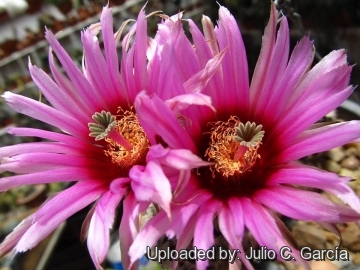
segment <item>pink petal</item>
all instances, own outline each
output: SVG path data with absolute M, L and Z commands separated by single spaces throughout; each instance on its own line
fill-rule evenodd
M 82 111 L 86 115 L 87 115 L 89 120 L 87 121 L 91 121 L 91 116 L 93 113 L 91 109 L 83 102 L 83 99 L 80 94 L 76 89 L 72 82 L 64 75 L 62 73 L 56 65 L 54 59 L 51 46 L 50 48 L 49 46 L 49 51 L 48 56 L 49 60 L 49 64 L 51 72 L 56 82 L 61 89 L 65 96 L 67 96 L 73 100 L 78 102 L 77 103 L 78 109 Z
M 0 245 L 0 258 L 11 251 L 17 244 L 25 232 L 29 229 L 33 222 L 33 218 L 34 214 L 32 214 L 19 223 L 9 235 L 5 238 Z
M 1 147 L 0 150 L 0 158 L 7 157 L 9 157 L 21 154 L 38 152 L 47 153 L 58 153 L 70 155 L 80 155 L 83 153 L 70 145 L 66 145 L 61 143 L 53 142 L 36 142 L 34 143 L 26 143 L 8 146 Z
M 175 114 L 180 114 L 180 112 L 188 108 L 189 106 L 194 105 L 199 105 L 206 106 L 210 108 L 215 112 L 215 108 L 212 106 L 211 101 L 211 97 L 208 96 L 200 93 L 190 93 L 192 94 L 188 94 L 178 95 L 173 98 L 166 100 L 165 103 Z
M 84 183 L 80 182 L 75 185 L 63 191 L 42 206 L 33 216 L 33 223 L 29 229 L 24 234 L 16 245 L 16 252 L 24 252 L 32 248 L 59 226 L 62 222 L 75 213 L 91 203 L 104 193 L 104 189 L 97 183 Z
M 116 178 L 118 179 L 113 179 L 110 184 L 110 190 L 115 193 L 125 193 L 125 191 L 129 188 L 131 181 L 131 179 L 129 178 Z
M 32 66 L 29 60 L 29 70 L 32 78 L 34 82 L 54 108 L 77 119 L 84 121 L 89 121 L 89 117 L 82 111 L 77 108 L 82 105 L 80 105 L 77 99 L 74 99 L 70 96 L 65 94 L 59 86 L 52 80 L 50 78 L 44 71 L 33 65 Z
M 226 97 L 224 92 L 223 101 L 235 108 L 240 107 L 248 108 L 249 104 L 249 92 L 248 69 L 246 53 L 242 38 L 237 23 L 235 19 L 226 8 L 221 6 L 219 10 L 219 18 L 218 27 L 215 31 L 220 51 L 226 48 L 227 51 L 223 59 L 222 64 L 224 87 L 226 87 Z
M 317 193 L 313 192 L 305 191 L 287 187 L 278 186 L 276 187 L 271 187 L 258 191 L 255 196 L 254 199 L 270 208 L 282 214 L 295 219 L 306 220 L 318 222 L 335 223 L 341 223 L 346 221 L 341 219 L 341 213 L 349 213 L 351 216 L 351 212 L 348 208 L 336 205 L 329 200 Z M 360 215 L 358 213 L 358 219 L 360 219 Z
M 50 30 L 46 30 L 45 36 L 51 46 L 56 54 L 58 58 L 82 99 L 84 99 L 85 103 L 94 111 L 98 111 L 100 108 L 104 108 L 104 100 L 102 96 L 97 92 L 87 80 L 84 75 L 74 63 L 70 56 L 66 52 L 59 42 Z
M 265 32 L 262 41 L 262 46 L 260 54 L 254 72 L 250 87 L 250 95 L 251 101 L 256 101 L 258 97 L 259 97 L 265 83 L 264 78 L 267 78 L 267 74 L 269 71 L 269 67 L 271 60 L 272 55 L 275 44 L 275 38 L 276 28 L 278 13 L 276 9 L 274 4 L 272 2 L 271 7 L 270 18 L 268 23 L 265 29 Z
M 280 76 L 281 80 L 277 86 L 272 92 L 267 109 L 267 112 L 271 112 L 275 117 L 280 115 L 280 114 L 286 106 L 286 102 L 290 96 L 294 94 L 293 91 L 296 85 L 301 79 L 308 70 L 313 62 L 315 51 L 313 44 L 308 37 L 303 37 L 300 41 L 295 47 L 292 53 L 288 64 L 284 73 Z M 287 112 L 285 110 L 284 114 Z
M 206 39 L 205 38 L 192 20 L 188 20 L 190 27 L 190 31 L 194 42 L 195 50 L 201 68 L 207 66 L 213 57 L 217 57 L 219 54 L 219 49 L 217 43 L 213 25 L 210 19 L 203 15 L 202 23 L 204 32 Z M 212 98 L 212 102 L 215 108 L 224 102 L 222 100 L 223 92 L 218 90 L 223 87 L 222 73 L 222 69 L 221 65 L 217 69 L 217 70 L 211 78 L 209 82 L 203 92 L 205 94 L 209 94 Z M 225 55 L 228 52 L 224 51 Z
M 147 23 L 145 14 L 144 10 L 145 6 L 140 10 L 136 23 L 136 34 L 134 42 L 134 48 L 135 52 L 134 57 L 134 67 L 133 65 L 134 73 L 134 78 L 138 92 L 134 94 L 136 94 L 142 90 L 146 89 L 148 84 L 148 75 L 146 58 L 147 44 Z M 135 95 L 133 95 L 132 100 L 134 99 Z
M 264 111 L 264 114 L 266 114 L 266 108 L 272 105 L 270 102 L 273 95 L 273 89 L 279 86 L 284 74 L 288 60 L 289 50 L 289 30 L 287 20 L 285 16 L 283 16 L 280 23 L 280 27 L 276 38 L 276 42 L 273 50 L 268 68 L 266 80 L 264 80 L 264 84 L 261 93 L 252 100 L 252 106 L 256 107 L 257 112 Z M 278 106 L 278 100 L 274 100 L 274 101 Z
M 213 223 L 215 216 L 217 212 L 221 206 L 220 202 L 216 201 L 209 201 L 199 209 L 196 219 L 198 220 L 195 226 L 194 235 L 194 245 L 199 249 L 207 250 L 216 243 L 213 234 Z M 201 270 L 202 269 L 206 269 L 208 265 L 208 260 L 197 260 L 196 265 L 197 269 Z
M 299 166 L 293 167 L 283 168 L 272 175 L 271 179 L 267 180 L 270 185 L 284 184 L 297 185 L 307 187 L 311 187 L 321 189 L 327 192 L 335 195 L 339 198 L 345 203 L 346 203 L 356 211 L 360 213 L 360 201 L 358 197 L 354 191 L 347 185 L 349 179 L 344 177 L 340 177 L 336 174 L 323 171 L 302 165 L 297 165 Z
M 288 101 L 288 107 L 290 108 L 296 103 L 312 94 L 318 93 L 320 89 L 318 84 L 323 85 L 327 83 L 330 85 L 334 82 L 331 81 L 340 77 L 342 80 L 342 84 L 340 89 L 344 89 L 348 85 L 349 81 L 350 70 L 347 70 L 348 64 L 346 60 L 346 51 L 343 49 L 331 52 L 327 55 L 308 72 L 304 77 L 300 84 L 298 85 Z M 346 72 L 342 74 L 342 73 L 335 71 L 339 70 L 343 71 L 344 67 Z M 326 80 L 320 78 L 329 78 Z M 333 75 L 326 75 L 328 74 L 335 74 Z M 316 82 L 316 84 L 313 83 Z
M 119 204 L 122 197 L 122 194 L 116 194 L 110 191 L 108 191 L 101 197 L 97 203 L 89 226 L 87 243 L 90 255 L 97 269 L 102 269 L 100 264 L 105 258 L 109 248 L 110 244 L 110 230 L 113 224 L 115 216 L 115 211 Z
M 130 178 L 132 179 L 131 186 L 134 193 L 138 201 L 149 201 L 154 202 L 158 204 L 162 207 L 169 217 L 171 216 L 170 211 L 170 203 L 172 198 L 171 187 L 167 177 L 166 177 L 161 168 L 157 162 L 149 161 L 144 169 L 143 166 L 133 166 L 129 173 Z
M 110 78 L 105 59 L 100 48 L 99 42 L 96 36 L 95 37 L 89 28 L 81 33 L 81 38 L 84 50 L 84 55 L 86 71 L 86 77 L 94 88 L 93 92 L 101 93 L 109 98 L 103 100 L 104 107 L 101 109 L 105 109 L 109 110 L 110 102 L 114 97 L 114 87 Z
M 61 182 L 79 181 L 86 180 L 92 180 L 93 177 L 88 169 L 72 168 L 61 168 L 59 169 L 46 171 L 44 172 L 37 172 L 29 174 L 23 175 L 19 175 L 7 177 L 2 177 L 0 183 L 0 192 L 6 191 L 11 188 L 23 185 L 40 184 L 44 183 Z
M 203 204 L 212 196 L 207 193 L 201 193 L 188 203 L 186 204 L 182 204 L 181 207 L 173 207 L 172 212 L 172 217 L 171 221 L 164 212 L 161 212 L 156 215 L 150 220 L 147 223 L 144 227 L 139 233 L 132 245 L 129 251 L 129 254 L 132 262 L 133 262 L 143 256 L 147 246 L 151 247 L 155 245 L 156 241 L 166 232 L 167 236 L 172 236 L 176 234 L 181 234 L 184 228 L 194 214 L 199 208 Z
M 92 146 L 87 142 L 71 136 L 55 132 L 31 128 L 21 128 L 12 127 L 8 128 L 8 133 L 17 136 L 22 136 L 37 137 L 54 141 L 57 141 L 63 143 L 67 145 L 71 145 L 71 147 L 76 149 L 87 150 L 91 149 L 91 152 L 100 154 L 104 152 L 103 151 L 102 149 L 95 146 Z
M 245 251 L 243 250 L 242 243 L 243 233 L 239 234 L 238 232 L 244 230 L 244 223 L 242 213 L 242 209 L 237 209 L 236 215 L 234 215 L 232 210 L 226 205 L 223 205 L 221 210 L 218 215 L 219 221 L 219 228 L 227 242 L 229 243 L 230 249 L 237 249 L 241 252 L 236 254 L 236 258 L 238 255 L 241 259 L 241 262 L 245 265 L 246 269 L 250 270 L 254 269 L 250 262 L 245 258 Z M 232 198 L 232 202 L 228 202 L 234 204 L 235 199 L 241 207 L 241 203 L 236 199 Z M 238 220 L 242 220 L 240 224 L 237 223 Z M 238 260 L 235 261 L 238 263 Z
M 136 199 L 133 193 L 129 193 L 127 197 L 124 199 L 123 206 L 123 213 L 119 229 L 120 242 L 121 256 L 121 260 L 123 265 L 125 269 L 137 269 L 137 264 L 133 262 L 138 259 L 145 254 L 142 254 L 134 260 L 130 260 L 129 253 L 130 248 L 134 240 L 138 233 L 139 229 L 139 217 L 138 219 L 139 210 Z
M 158 31 L 155 39 L 158 44 L 157 49 L 151 62 L 149 68 L 150 75 L 149 80 L 149 93 L 155 93 L 163 99 L 165 100 L 173 97 L 179 94 L 184 94 L 185 90 L 182 84 L 189 79 L 200 70 L 200 68 L 193 48 L 189 41 L 184 34 L 182 27 L 181 14 L 177 14 L 168 20 L 164 20 L 158 27 Z M 182 50 L 176 50 L 179 46 Z M 187 55 L 187 57 L 183 57 L 183 55 Z
M 23 96 L 17 95 L 10 92 L 5 92 L 3 95 L 4 98 L 11 107 L 16 111 L 54 126 L 59 128 L 66 132 L 78 137 L 83 137 L 84 135 L 89 133 L 87 127 L 79 122 L 75 119 L 65 114 L 37 101 L 27 98 Z
M 203 161 L 197 156 L 191 153 L 191 151 L 184 149 L 176 149 L 164 148 L 161 144 L 151 146 L 149 151 L 147 155 L 147 162 L 152 161 L 156 161 L 163 165 L 173 168 L 180 171 L 174 194 L 180 193 L 186 186 L 190 178 L 190 170 L 196 168 L 204 166 L 209 166 L 211 163 Z
M 279 162 L 284 163 L 294 160 L 296 160 L 308 155 L 329 150 L 335 147 L 343 145 L 352 141 L 360 137 L 360 121 L 349 121 L 349 122 L 333 124 L 305 131 L 298 138 L 293 141 L 291 145 L 281 152 L 281 154 L 279 158 Z
M 186 20 L 188 21 L 190 28 L 190 32 L 194 43 L 195 51 L 196 54 L 200 65 L 200 67 L 202 67 L 206 66 L 207 62 L 213 57 L 209 44 L 210 40 L 206 40 L 204 36 L 195 23 L 190 19 Z M 214 31 L 212 23 L 211 24 L 210 29 L 212 29 L 212 33 Z M 213 37 L 215 41 L 216 41 L 215 33 Z M 204 16 L 202 20 L 203 22 L 204 20 Z M 205 28 L 203 26 L 204 30 L 205 32 Z M 218 54 L 217 52 L 214 56 Z
M 151 146 L 146 158 L 147 162 L 154 160 L 156 160 L 162 164 L 180 170 L 189 170 L 200 167 L 204 166 L 208 166 L 212 164 L 212 163 L 204 161 L 196 155 L 192 154 L 192 152 L 186 149 L 176 149 L 164 148 L 161 144 Z
M 182 24 L 183 24 L 181 18 L 183 13 L 179 13 L 170 18 L 170 19 L 163 22 L 162 28 L 159 28 L 156 38 L 159 44 L 163 46 L 168 48 L 168 51 L 173 57 L 172 61 L 181 81 L 182 82 L 186 81 L 200 70 L 200 67 L 193 47 L 189 40 L 186 36 L 183 29 Z M 182 48 L 180 50 L 175 48 Z
M 224 49 L 217 55 L 213 58 L 208 61 L 205 67 L 187 80 L 184 84 L 185 91 L 188 93 L 200 93 L 206 86 L 210 80 L 214 75 L 218 69 L 226 53 L 226 49 Z
M 65 166 L 63 165 L 56 164 L 40 163 L 36 163 L 24 161 L 14 161 L 10 158 L 3 158 L 2 160 L 1 158 L 0 173 L 1 173 L 6 171 L 21 174 L 31 173 L 57 169 L 62 168 Z
M 299 253 L 296 249 L 292 247 L 284 240 L 282 235 L 278 228 L 274 219 L 268 211 L 262 206 L 254 201 L 244 197 L 241 201 L 244 210 L 244 214 L 245 224 L 256 240 L 260 246 L 264 246 L 270 249 L 274 249 L 277 254 L 277 258 L 281 258 L 279 252 L 281 248 L 285 246 L 290 247 L 292 251 L 291 255 L 300 263 L 308 269 L 307 263 L 301 258 Z
M 121 83 L 119 77 L 120 76 L 119 71 L 119 66 L 118 55 L 115 41 L 114 37 L 113 26 L 113 19 L 111 9 L 107 6 L 103 8 L 100 19 L 102 29 L 102 33 L 104 42 L 104 48 L 105 52 L 107 69 L 112 83 L 112 89 L 109 89 L 109 92 L 111 99 L 115 99 L 122 93 L 121 88 Z
M 193 141 L 183 128 L 174 114 L 157 96 L 150 97 L 143 92 L 141 92 L 137 97 L 135 101 L 135 107 L 139 121 L 141 125 L 147 134 L 151 144 L 156 144 L 156 135 L 160 135 L 163 140 L 172 148 L 180 148 L 188 149 L 194 152 L 196 148 Z M 156 122 L 156 125 L 151 124 Z
M 346 100 L 354 90 L 354 87 L 350 86 L 342 90 L 338 89 L 337 93 L 329 95 L 325 95 L 321 94 L 318 97 L 309 99 L 299 104 L 280 121 L 277 127 L 277 131 L 282 130 L 282 132 L 275 140 L 277 141 L 288 142 L 292 140 L 302 132 L 308 128 L 322 117 L 339 106 L 342 102 Z M 336 86 L 331 88 L 336 89 Z

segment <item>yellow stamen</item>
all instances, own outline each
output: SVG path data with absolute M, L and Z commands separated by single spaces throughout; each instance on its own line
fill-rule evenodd
M 261 139 L 254 145 L 246 145 L 240 144 L 238 140 L 235 139 L 238 134 L 236 129 L 241 123 L 237 117 L 231 116 L 227 122 L 219 121 L 211 124 L 212 126 L 210 133 L 210 143 L 208 148 L 205 153 L 209 160 L 215 163 L 211 168 L 213 178 L 218 173 L 225 177 L 232 176 L 236 174 L 241 174 L 250 170 L 261 156 L 258 154 L 258 150 L 261 144 Z
M 106 150 L 104 150 L 106 156 L 110 157 L 112 162 L 116 164 L 123 175 L 127 176 L 129 171 L 133 165 L 137 164 L 141 164 L 145 163 L 146 155 L 148 151 L 150 145 L 145 133 L 140 124 L 135 113 L 131 111 L 124 111 L 120 110 L 120 115 L 114 116 L 113 126 L 112 127 L 111 132 L 116 133 L 120 135 L 128 142 L 131 147 L 123 143 L 120 144 L 118 139 L 116 139 L 116 136 L 107 136 L 110 135 L 115 135 L 113 134 L 104 135 L 104 139 L 107 143 Z

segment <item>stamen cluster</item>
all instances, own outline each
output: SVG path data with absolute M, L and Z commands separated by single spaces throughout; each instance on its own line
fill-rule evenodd
M 260 131 L 262 127 L 261 125 L 258 126 L 254 123 L 247 122 L 244 126 L 236 116 L 231 116 L 227 122 L 219 121 L 211 123 L 212 127 L 210 133 L 210 141 L 208 149 L 204 152 L 209 161 L 214 162 L 210 169 L 212 172 L 212 177 L 215 178 L 217 173 L 221 174 L 222 176 L 227 177 L 237 174 L 241 174 L 251 169 L 256 162 L 261 157 L 258 153 L 258 150 L 261 144 L 261 140 L 264 134 L 264 131 Z M 243 154 L 238 158 L 239 147 L 245 148 Z

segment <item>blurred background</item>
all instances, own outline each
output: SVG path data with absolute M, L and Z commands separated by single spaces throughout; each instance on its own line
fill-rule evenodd
M 48 45 L 44 37 L 45 26 L 58 34 L 58 39 L 75 61 L 80 65 L 82 56 L 82 45 L 80 39 L 80 31 L 91 24 L 99 21 L 99 15 L 103 6 L 109 2 L 114 14 L 114 30 L 118 29 L 122 22 L 130 18 L 135 18 L 145 1 L 137 0 L 100 0 L 94 1 L 78 0 L 0 0 L 0 94 L 9 91 L 27 96 L 38 100 L 40 95 L 28 72 L 28 57 L 35 64 L 49 73 L 48 60 Z M 314 42 L 317 54 L 314 64 L 331 51 L 342 48 L 347 50 L 349 63 L 355 65 L 352 74 L 351 83 L 357 86 L 360 82 L 360 66 L 355 64 L 360 62 L 360 0 L 298 0 L 288 1 L 282 0 L 276 2 L 278 8 L 288 17 L 290 24 L 291 47 L 293 48 L 303 35 L 309 35 Z M 32 251 L 18 255 L 13 260 L 8 256 L 0 260 L 0 270 L 21 269 L 37 270 L 46 269 L 94 269 L 85 244 L 80 243 L 79 234 L 82 222 L 88 209 L 83 211 L 72 217 Z M 219 4 L 226 6 L 236 18 L 241 29 L 247 52 L 250 75 L 251 76 L 259 54 L 263 32 L 269 18 L 270 0 L 218 0 Z M 51 194 L 59 191 L 66 187 L 60 183 L 30 187 L 23 187 L 0 194 L 0 242 L 25 217 L 36 210 L 39 205 Z M 147 14 L 158 9 L 169 15 L 185 10 L 185 18 L 192 18 L 199 26 L 202 14 L 210 16 L 215 23 L 217 19 L 218 4 L 214 1 L 198 0 L 149 0 L 146 8 Z M 22 126 L 52 129 L 45 124 L 19 114 L 11 110 L 0 97 L 0 147 L 25 142 L 36 141 L 36 138 L 13 137 L 5 133 L 8 126 Z M 346 105 L 337 113 L 346 120 L 359 119 L 360 112 L 356 104 L 360 104 L 359 88 L 350 98 L 352 106 Z M 154 35 L 159 18 L 155 17 L 149 19 L 149 35 Z M 115 268 L 120 266 L 115 264 L 119 259 L 117 254 L 110 254 L 107 266 Z M 355 242 L 354 256 L 360 252 L 360 235 L 353 236 L 359 242 Z M 353 266 L 360 270 L 355 261 Z M 342 265 L 336 269 L 345 269 Z M 10 175 L 4 172 L 1 176 Z M 360 152 L 354 156 L 360 157 Z

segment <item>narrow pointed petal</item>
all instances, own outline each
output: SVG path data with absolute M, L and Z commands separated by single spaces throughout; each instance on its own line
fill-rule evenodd
M 184 83 L 184 87 L 186 92 L 189 93 L 200 93 L 206 86 L 210 80 L 214 75 L 218 69 L 226 53 L 226 49 L 225 49 L 220 52 L 220 53 L 210 60 L 207 63 L 204 69 L 203 69 L 197 73 Z
M 0 149 L 0 159 L 5 157 L 9 157 L 21 154 L 38 152 L 38 153 L 42 152 L 43 153 L 59 153 L 73 155 L 80 155 L 81 151 L 75 148 L 75 149 L 71 146 L 55 142 L 36 142 L 34 143 L 30 143 L 14 145 L 2 147 Z
M 340 123 L 328 125 L 323 127 L 313 129 L 303 132 L 298 138 L 293 141 L 291 145 L 284 150 L 279 158 L 279 162 L 285 163 L 290 161 L 299 159 L 305 156 L 312 154 L 326 151 L 339 146 L 343 145 L 356 139 L 360 137 L 360 121 L 350 121 L 348 122 Z
M 173 98 L 166 100 L 165 103 L 175 114 L 179 114 L 184 110 L 188 108 L 189 106 L 194 105 L 206 106 L 210 108 L 214 111 L 215 111 L 215 109 L 212 105 L 211 99 L 209 96 L 199 93 L 192 93 L 188 94 L 178 95 Z
M 308 37 L 303 37 L 295 47 L 292 53 L 288 64 L 284 73 L 280 76 L 281 80 L 277 86 L 272 93 L 266 111 L 273 114 L 278 117 L 282 112 L 286 115 L 286 110 L 284 111 L 287 102 L 290 96 L 294 94 L 293 90 L 298 83 L 304 75 L 309 69 L 314 59 L 315 51 L 313 44 Z
M 44 172 L 36 172 L 31 174 L 11 176 L 9 177 L 2 177 L 0 181 L 0 191 L 2 192 L 14 187 L 22 185 L 41 184 L 45 183 L 62 182 L 78 181 L 87 180 L 92 180 L 94 176 L 90 175 L 90 174 L 88 169 L 72 168 L 61 168 L 59 169 L 46 171 Z
M 114 37 L 113 26 L 113 18 L 111 13 L 111 9 L 107 6 L 104 7 L 100 18 L 104 43 L 104 48 L 105 52 L 107 69 L 112 83 L 112 89 L 109 89 L 109 92 L 111 99 L 117 99 L 121 94 L 120 80 L 119 78 L 120 74 L 119 73 L 119 64 L 117 50 L 115 41 Z M 123 99 L 125 100 L 125 96 Z
M 111 97 L 108 99 L 103 99 L 103 105 L 104 103 L 103 109 L 107 109 L 110 108 L 110 101 L 114 98 L 113 91 L 114 87 L 110 78 L 105 59 L 100 48 L 99 42 L 96 36 L 95 37 L 89 28 L 82 32 L 81 38 L 84 49 L 84 55 L 86 71 L 86 78 L 90 81 L 95 93 L 103 93 L 100 95 Z
M 69 56 L 51 31 L 47 30 L 45 36 L 48 41 L 50 45 L 53 49 L 65 70 L 73 84 L 79 92 L 79 95 L 85 100 L 87 105 L 94 111 L 98 111 L 98 108 L 103 108 L 104 104 L 102 103 L 103 99 L 98 92 L 94 90 L 90 83 L 87 80 L 84 75 L 80 70 L 74 63 L 70 56 Z
M 204 161 L 190 151 L 185 149 L 175 149 L 165 148 L 159 144 L 151 147 L 147 155 L 147 161 L 156 160 L 162 164 L 180 170 L 189 170 L 203 166 L 208 166 L 212 164 L 212 163 Z
M 309 128 L 312 124 L 321 119 L 325 115 L 339 106 L 344 101 L 350 96 L 354 89 L 353 85 L 342 90 L 336 89 L 339 91 L 331 95 L 323 95 L 323 93 L 315 98 L 305 101 L 297 106 L 287 115 L 282 120 L 276 128 L 284 131 L 275 139 L 276 142 L 281 141 L 289 141 L 294 139 L 302 132 Z
M 146 59 L 147 43 L 147 25 L 146 18 L 144 10 L 146 6 L 144 6 L 139 13 L 136 24 L 136 34 L 134 42 L 135 53 L 134 58 L 134 79 L 136 83 L 136 89 L 139 91 L 146 89 L 148 82 L 148 76 Z
M 350 213 L 349 208 L 338 206 L 319 194 L 312 192 L 295 189 L 296 188 L 283 187 L 277 186 L 279 187 L 270 187 L 265 190 L 261 190 L 255 195 L 254 199 L 270 208 L 275 210 L 280 213 L 292 218 L 317 222 L 336 223 L 342 223 L 341 214 L 344 213 Z
M 248 68 L 245 48 L 236 20 L 225 7 L 220 7 L 219 12 L 219 20 L 218 27 L 215 31 L 220 50 L 227 48 L 222 63 L 223 79 L 226 83 L 227 93 L 223 93 L 223 102 L 234 107 L 242 107 L 249 108 L 249 91 Z
M 265 246 L 269 249 L 274 249 L 280 259 L 279 251 L 282 247 L 287 246 L 289 247 L 289 245 L 283 238 L 278 228 L 274 219 L 268 211 L 262 206 L 254 201 L 251 201 L 247 198 L 243 198 L 241 201 L 245 213 L 252 213 L 244 216 L 246 226 L 252 234 L 260 246 Z M 310 269 L 308 265 L 301 257 L 298 251 L 294 248 L 290 247 L 292 251 L 291 255 L 295 258 L 298 263 L 300 263 L 308 269 Z M 259 224 L 266 224 L 266 226 L 259 226 Z
M 147 245 L 151 247 L 155 245 L 156 241 L 167 232 L 167 235 L 173 235 L 182 233 L 183 226 L 188 223 L 190 219 L 198 209 L 200 205 L 204 204 L 212 196 L 209 194 L 200 194 L 197 196 L 187 204 L 185 204 L 181 207 L 174 207 L 172 210 L 172 215 L 179 218 L 170 220 L 164 212 L 159 213 L 152 218 L 144 227 L 139 233 L 130 248 L 129 253 L 132 263 L 144 255 Z
M 74 118 L 83 120 L 88 121 L 88 117 L 83 112 L 78 110 L 78 107 L 81 106 L 77 100 L 71 98 L 71 96 L 65 95 L 60 87 L 52 80 L 50 78 L 44 71 L 33 65 L 29 61 L 29 68 L 30 74 L 34 82 L 54 108 L 73 117 Z
M 257 97 L 259 97 L 265 83 L 264 79 L 269 71 L 269 67 L 271 60 L 271 58 L 275 44 L 275 38 L 276 28 L 278 13 L 275 7 L 274 3 L 272 3 L 271 6 L 270 18 L 268 24 L 265 29 L 265 32 L 262 41 L 262 45 L 260 54 L 255 68 L 253 77 L 251 82 L 250 91 L 250 98 L 252 102 L 256 101 Z
M 163 140 L 172 148 L 183 148 L 188 149 L 192 151 L 196 151 L 194 143 L 187 132 L 183 128 L 171 110 L 156 96 L 150 97 L 143 92 L 137 96 L 135 103 L 135 107 L 139 121 L 141 125 L 147 134 L 151 144 L 156 144 L 156 135 L 160 135 Z M 152 123 L 158 123 L 155 127 Z
M 218 215 L 219 221 L 219 228 L 220 230 L 232 249 L 237 249 L 240 251 L 235 256 L 241 259 L 241 261 L 245 266 L 247 270 L 252 270 L 255 268 L 251 264 L 245 257 L 245 252 L 242 246 L 242 242 L 243 234 L 239 234 L 239 231 L 244 231 L 244 224 L 243 220 L 239 225 L 236 221 L 243 219 L 242 214 L 242 209 L 237 209 L 237 213 L 234 215 L 232 210 L 227 206 L 224 205 Z M 235 198 L 233 198 L 232 202 L 228 202 L 234 204 Z M 237 259 L 234 263 L 238 263 Z
M 264 111 L 264 115 L 266 115 L 266 108 L 272 105 L 270 102 L 273 95 L 273 89 L 279 86 L 287 65 L 289 52 L 289 30 L 287 21 L 286 17 L 282 17 L 279 30 L 277 34 L 276 41 L 271 58 L 268 69 L 267 76 L 267 80 L 265 80 L 262 91 L 256 99 L 252 100 L 252 106 L 256 106 L 257 112 Z M 278 100 L 274 100 L 275 103 L 278 104 Z
M 157 162 L 149 161 L 144 169 L 143 166 L 134 166 L 130 171 L 129 175 L 132 180 L 131 185 L 133 191 L 138 201 L 150 201 L 154 202 L 158 204 L 162 207 L 169 217 L 171 216 L 170 209 L 170 204 L 172 197 L 171 191 L 171 187 L 168 179 L 163 172 L 161 168 Z
M 109 249 L 110 245 L 110 229 L 112 228 L 115 216 L 115 211 L 118 206 L 122 196 L 119 194 L 115 194 L 110 191 L 108 191 L 101 197 L 97 203 L 89 226 L 87 243 L 90 255 L 95 265 L 96 269 L 102 269 L 99 263 L 103 262 Z
M 16 252 L 24 252 L 32 248 L 59 226 L 65 220 L 78 211 L 91 203 L 99 197 L 105 190 L 97 184 L 79 183 L 60 193 L 45 204 L 33 215 L 33 223 L 24 234 L 16 245 Z M 67 208 L 62 206 L 67 205 Z
M 284 184 L 297 185 L 307 187 L 317 188 L 323 190 L 327 192 L 335 195 L 345 203 L 352 207 L 355 211 L 360 212 L 360 200 L 354 191 L 349 187 L 347 183 L 350 179 L 346 177 L 341 177 L 336 174 L 323 171 L 316 169 L 303 165 L 299 165 L 293 166 L 286 167 L 276 172 L 267 182 L 272 185 Z
M 88 132 L 86 126 L 81 124 L 78 120 L 69 116 L 46 105 L 31 99 L 18 95 L 8 92 L 4 92 L 3 96 L 8 104 L 15 110 L 20 113 L 25 114 L 29 116 L 59 128 L 75 136 L 81 137 Z
M 219 201 L 210 201 L 199 209 L 197 217 L 196 216 L 197 221 L 194 232 L 194 246 L 200 249 L 207 250 L 213 245 L 214 245 L 215 241 L 213 234 L 213 223 L 215 216 L 221 205 Z M 208 265 L 208 260 L 197 260 L 196 265 L 197 269 L 201 270 L 205 270 Z
M 84 150 L 89 148 L 89 143 L 86 142 L 77 138 L 67 135 L 55 132 L 31 128 L 23 128 L 11 127 L 9 128 L 8 129 L 8 133 L 17 136 L 24 136 L 35 137 L 56 141 L 63 143 L 67 145 L 70 145 L 75 148 L 79 148 Z M 95 146 L 93 150 L 95 152 L 99 150 Z
M 29 229 L 33 222 L 33 218 L 34 214 L 33 214 L 24 219 L 20 224 L 16 226 L 12 232 L 5 238 L 0 245 L 0 258 L 2 257 L 13 249 L 17 244 L 25 232 Z
M 132 243 L 133 243 L 136 236 L 139 230 L 139 221 L 138 216 L 139 212 L 136 199 L 133 193 L 131 193 L 124 199 L 123 206 L 123 214 L 120 225 L 119 229 L 120 243 L 120 247 L 122 258 L 122 263 L 125 269 L 133 270 L 137 269 L 137 264 L 133 261 L 132 265 L 129 256 L 129 251 Z M 142 253 L 139 258 L 143 255 Z

